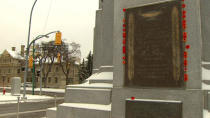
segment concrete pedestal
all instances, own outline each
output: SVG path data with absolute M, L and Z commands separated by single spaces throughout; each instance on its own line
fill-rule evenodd
M 11 95 L 19 95 L 20 93 L 21 82 L 21 78 L 19 77 L 15 77 L 11 78 L 12 82 L 11 89 Z

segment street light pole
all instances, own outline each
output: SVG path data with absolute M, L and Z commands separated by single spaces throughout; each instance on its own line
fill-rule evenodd
M 42 95 L 42 73 L 43 63 L 41 59 L 41 63 L 40 76 L 40 95 Z
M 25 67 L 25 72 L 24 81 L 24 86 L 23 99 L 28 99 L 25 97 L 26 91 L 26 85 L 25 87 L 26 83 L 25 82 L 26 82 L 27 74 L 28 70 L 27 72 L 28 68 L 28 58 L 30 46 L 34 43 L 36 42 L 34 41 L 38 41 L 36 40 L 40 39 L 44 37 L 48 38 L 49 36 L 48 35 L 59 32 L 61 31 L 54 31 L 49 33 L 48 33 L 44 35 L 40 35 L 38 36 L 32 41 L 31 42 L 27 47 L 26 54 Z
M 25 95 L 26 95 L 26 82 L 28 69 L 26 69 L 27 66 L 28 68 L 28 56 L 27 54 L 25 58 L 26 60 L 25 67 L 24 81 L 24 86 L 23 99 L 27 99 Z M 30 37 L 31 24 L 32 18 L 33 10 L 37 1 L 38 0 L 35 0 L 35 1 L 32 7 L 30 15 L 29 25 L 28 36 L 27 47 L 29 47 Z
M 35 41 L 33 44 L 33 67 L 32 80 L 32 95 L 34 95 L 35 81 L 35 59 L 34 61 L 35 55 Z

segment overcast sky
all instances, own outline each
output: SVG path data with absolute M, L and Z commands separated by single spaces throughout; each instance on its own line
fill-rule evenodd
M 86 56 L 93 47 L 93 31 L 95 24 L 95 13 L 98 8 L 98 0 L 38 0 L 38 1 L 34 9 L 32 23 L 31 36 L 31 40 L 38 35 L 50 32 L 56 30 L 60 30 L 62 33 L 62 38 L 66 38 L 68 42 L 74 41 L 80 44 L 81 46 L 82 57 L 86 57 Z M 19 52 L 20 48 L 21 43 L 22 44 L 26 45 L 30 12 L 32 5 L 35 0 L 0 0 L 0 42 L 1 40 L 0 47 L 0 53 L 5 49 L 10 49 L 14 46 Z M 54 35 L 49 39 L 54 40 Z M 42 39 L 45 40 L 47 39 Z

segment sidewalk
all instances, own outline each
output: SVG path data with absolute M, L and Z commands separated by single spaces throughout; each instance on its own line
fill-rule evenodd
M 18 96 L 13 96 L 9 93 L 6 93 L 4 96 L 1 92 L 0 95 L 0 104 L 4 104 L 17 103 L 17 100 Z M 45 100 L 51 100 L 55 98 L 49 96 L 45 96 L 31 95 L 27 95 L 27 101 L 25 102 L 37 102 Z M 23 95 L 20 95 L 20 99 L 22 96 Z M 23 102 L 22 100 L 21 102 Z
M 64 97 L 65 91 L 65 89 L 61 89 L 49 88 L 42 88 L 42 95 L 50 96 L 54 97 L 56 95 L 58 97 Z M 32 94 L 32 88 L 31 87 L 27 87 L 26 89 L 26 93 L 28 94 Z M 35 95 L 39 95 L 40 93 L 40 88 L 35 88 L 34 93 L 35 91 Z M 7 93 L 11 91 L 11 87 L 4 87 L 6 89 L 6 93 Z M 3 87 L 1 87 L 0 88 L 0 93 L 4 92 L 3 91 Z M 23 87 L 21 87 L 21 93 L 23 93 Z

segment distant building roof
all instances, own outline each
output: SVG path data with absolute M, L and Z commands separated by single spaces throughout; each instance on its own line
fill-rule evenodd
M 23 59 L 25 58 L 21 56 L 20 53 L 19 53 L 16 51 L 9 50 L 5 50 L 3 53 L 6 51 L 8 52 L 10 56 L 16 59 Z

